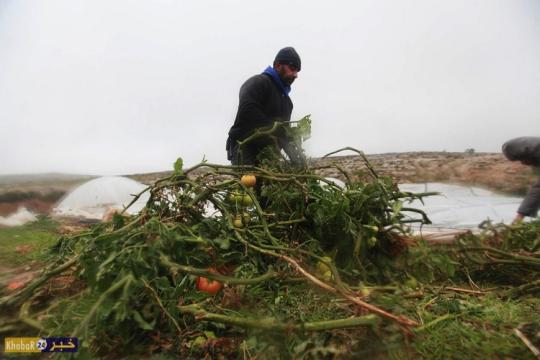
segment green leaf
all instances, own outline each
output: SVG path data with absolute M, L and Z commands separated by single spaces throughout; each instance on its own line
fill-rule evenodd
M 177 175 L 183 175 L 183 159 L 179 157 L 175 162 L 174 165 L 174 174 Z
M 218 241 L 219 245 L 222 250 L 228 250 L 230 247 L 230 242 L 229 238 L 223 238 Z
M 114 213 L 113 216 L 112 220 L 114 229 L 118 229 L 124 226 L 125 224 L 125 217 L 117 213 Z
M 207 339 L 217 339 L 217 338 L 213 331 L 203 331 L 203 332 Z
M 298 133 L 301 137 L 303 141 L 304 141 L 310 138 L 311 134 L 311 124 L 310 115 L 306 115 L 298 122 L 297 129 Z
M 137 323 L 140 327 L 141 329 L 146 330 L 152 330 L 153 328 L 153 326 L 144 319 L 138 311 L 134 310 L 133 310 L 132 314 L 133 318 Z
M 196 339 L 192 341 L 190 345 L 192 346 L 199 347 L 205 344 L 207 341 L 206 337 L 202 336 L 199 336 L 195 338 Z
M 403 206 L 403 203 L 400 201 L 396 201 L 392 206 L 392 210 L 395 216 L 400 212 Z

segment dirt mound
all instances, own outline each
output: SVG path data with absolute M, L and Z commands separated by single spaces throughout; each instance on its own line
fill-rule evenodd
M 39 199 L 28 199 L 19 201 L 11 202 L 0 202 L 0 216 L 7 216 L 12 214 L 16 212 L 19 208 L 24 207 L 29 210 L 33 213 L 38 214 L 48 214 L 54 205 L 54 202 L 47 201 Z
M 511 194 L 524 194 L 537 177 L 531 167 L 525 166 L 517 162 L 509 162 L 502 154 L 484 153 L 457 153 L 435 152 L 420 152 L 416 153 L 400 153 L 373 155 L 366 156 L 380 175 L 392 176 L 397 183 L 437 182 L 476 186 L 499 192 Z M 353 171 L 367 171 L 359 156 L 347 156 L 343 157 L 333 157 L 325 159 L 317 159 L 313 162 L 318 166 L 326 166 L 336 161 L 342 168 Z M 326 176 L 342 178 L 340 173 L 326 171 L 322 168 L 321 172 Z

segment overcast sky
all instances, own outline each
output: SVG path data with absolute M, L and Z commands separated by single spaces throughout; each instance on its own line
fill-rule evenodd
M 540 135 L 540 0 L 388 0 L 314 1 L 276 0 L 267 2 L 242 0 L 153 1 L 101 0 L 0 0 L 0 174 L 55 172 L 94 174 L 123 174 L 169 170 L 178 156 L 189 166 L 205 158 L 212 162 L 226 163 L 225 139 L 236 113 L 239 87 L 245 80 L 270 65 L 279 48 L 294 45 L 302 59 L 302 69 L 290 95 L 294 103 L 293 119 L 312 114 L 312 137 L 306 144 L 307 155 L 318 156 L 348 145 L 371 153 L 414 151 L 462 151 L 470 147 L 479 151 L 498 152 L 503 141 L 515 136 Z

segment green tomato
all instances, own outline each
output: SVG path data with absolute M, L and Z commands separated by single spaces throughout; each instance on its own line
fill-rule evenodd
M 253 200 L 250 195 L 247 195 L 247 194 L 243 196 L 241 201 L 243 206 L 245 206 L 247 207 L 252 205 L 253 204 Z
M 330 281 L 332 278 L 332 273 L 329 269 L 328 271 L 324 272 L 322 275 L 323 280 L 328 281 Z
M 234 204 L 239 203 L 242 201 L 243 197 L 243 195 L 239 193 L 235 192 L 233 192 L 229 194 L 228 198 L 229 202 L 230 202 Z
M 405 282 L 405 286 L 411 289 L 416 289 L 418 287 L 418 283 L 415 277 L 409 277 Z
M 371 293 L 369 289 L 363 286 L 362 286 L 360 290 L 360 291 L 362 295 L 362 296 L 366 297 L 370 295 L 370 293 Z
M 244 224 L 242 220 L 242 216 L 241 215 L 237 215 L 233 221 L 233 225 L 237 228 L 243 228 L 244 226 Z
M 332 262 L 332 260 L 330 257 L 326 256 L 325 256 L 321 258 L 324 261 L 320 261 L 317 263 L 317 267 L 318 271 L 324 274 L 325 272 L 330 271 L 330 267 L 326 264 Z

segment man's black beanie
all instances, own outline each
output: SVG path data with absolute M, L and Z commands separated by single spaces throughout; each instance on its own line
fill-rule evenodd
M 294 48 L 292 47 L 285 47 L 278 52 L 274 60 L 274 65 L 275 63 L 286 64 L 291 65 L 295 67 L 300 71 L 301 69 L 301 60 L 298 54 Z

